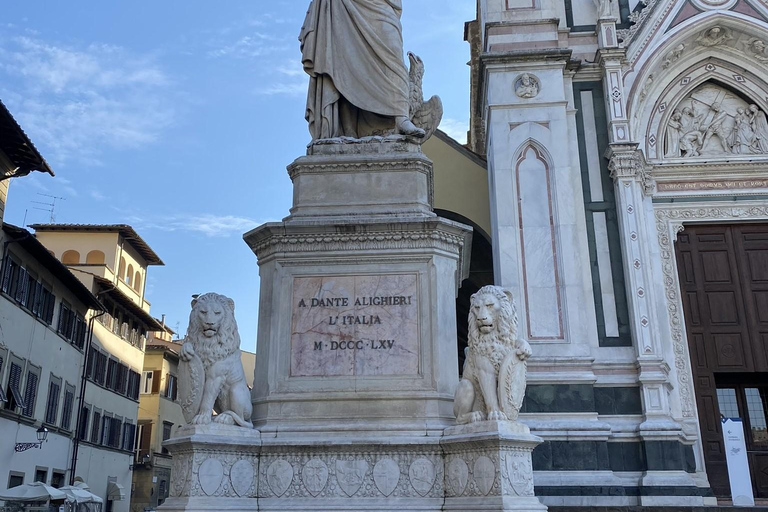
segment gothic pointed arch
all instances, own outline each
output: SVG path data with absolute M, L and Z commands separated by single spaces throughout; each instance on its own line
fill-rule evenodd
M 662 92 L 648 113 L 645 126 L 639 128 L 638 138 L 647 158 L 651 161 L 674 158 L 682 158 L 738 156 L 768 156 L 768 125 L 765 120 L 765 113 L 768 108 L 768 84 L 759 76 L 731 62 L 712 57 L 701 61 L 683 70 Z
M 654 135 L 647 130 L 649 118 L 669 105 L 669 99 L 658 100 L 673 90 L 689 90 L 694 86 L 713 78 L 732 85 L 759 104 L 767 95 L 749 93 L 745 88 L 765 90 L 765 84 L 768 80 L 768 39 L 765 35 L 768 31 L 768 24 L 754 18 L 735 12 L 713 11 L 686 21 L 671 29 L 666 34 L 656 34 L 642 54 L 630 58 L 631 66 L 626 75 L 625 85 L 630 92 L 628 109 L 633 139 L 639 141 Z M 713 75 L 708 77 L 700 77 L 701 73 L 692 74 L 698 68 Z

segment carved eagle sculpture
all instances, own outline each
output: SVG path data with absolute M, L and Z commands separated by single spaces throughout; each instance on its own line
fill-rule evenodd
M 431 97 L 429 101 L 424 102 L 422 84 L 424 73 L 424 65 L 422 60 L 412 52 L 408 52 L 410 64 L 409 74 L 410 82 L 410 93 L 409 97 L 410 103 L 410 117 L 412 122 L 419 128 L 425 130 L 426 134 L 422 141 L 425 141 L 430 138 L 438 127 L 442 119 L 443 113 L 443 105 L 441 99 L 436 95 Z

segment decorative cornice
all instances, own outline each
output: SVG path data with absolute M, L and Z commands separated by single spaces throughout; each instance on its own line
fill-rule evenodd
M 432 163 L 423 155 L 419 156 L 415 155 L 411 158 L 405 159 L 396 156 L 384 158 L 373 158 L 369 157 L 357 159 L 351 159 L 345 163 L 344 159 L 331 157 L 306 157 L 298 159 L 287 167 L 288 174 L 292 180 L 300 174 L 348 173 L 365 172 L 401 172 L 414 171 L 422 173 L 428 176 L 432 175 Z

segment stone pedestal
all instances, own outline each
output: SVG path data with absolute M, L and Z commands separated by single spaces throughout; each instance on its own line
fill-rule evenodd
M 519 511 L 531 512 L 548 510 L 534 495 L 532 450 L 543 441 L 539 437 L 533 436 L 524 424 L 507 422 L 482 422 L 447 429 L 441 443 L 444 452 L 446 500 L 442 510 L 447 511 L 468 512 L 491 511 L 496 512 Z
M 288 168 L 294 184 L 294 204 L 285 222 L 266 224 L 244 235 L 246 241 L 258 257 L 261 281 L 258 345 L 253 396 L 255 425 L 266 436 L 275 436 L 290 444 L 292 439 L 314 431 L 316 439 L 342 434 L 379 440 L 400 436 L 438 436 L 453 423 L 452 400 L 458 381 L 455 304 L 459 284 L 468 274 L 471 228 L 436 216 L 432 211 L 432 162 L 423 155 L 419 146 L 402 138 L 374 139 L 352 143 L 314 145 Z
M 190 426 L 180 429 L 174 438 L 164 443 L 173 456 L 172 477 L 169 497 L 160 509 L 167 512 L 186 511 L 208 512 L 214 510 L 241 512 L 258 510 L 257 503 L 259 464 L 259 455 L 261 448 L 261 436 L 258 431 L 238 427 L 214 424 L 207 426 Z

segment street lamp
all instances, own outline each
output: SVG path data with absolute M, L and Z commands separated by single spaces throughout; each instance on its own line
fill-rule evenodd
M 15 448 L 15 452 L 19 453 L 34 448 L 38 448 L 42 449 L 43 442 L 46 442 L 49 431 L 46 427 L 42 426 L 36 431 L 38 442 L 26 443 L 16 443 Z

